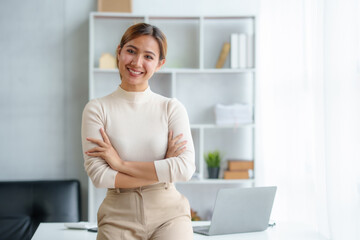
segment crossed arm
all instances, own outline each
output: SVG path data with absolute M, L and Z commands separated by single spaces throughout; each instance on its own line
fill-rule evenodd
M 158 182 L 158 178 L 156 172 L 154 162 L 140 162 L 124 161 L 119 155 L 112 145 L 105 131 L 101 127 L 100 132 L 103 139 L 86 138 L 86 140 L 98 145 L 98 146 L 90 149 L 85 152 L 88 156 L 95 157 L 99 157 L 106 161 L 111 168 L 117 172 L 115 180 L 115 188 L 129 188 L 138 187 L 151 184 Z M 167 149 L 166 158 L 174 157 L 178 156 L 186 150 L 185 143 L 186 145 L 186 141 L 179 142 L 183 135 L 181 134 L 173 138 L 173 131 L 170 131 L 168 136 L 168 145 Z

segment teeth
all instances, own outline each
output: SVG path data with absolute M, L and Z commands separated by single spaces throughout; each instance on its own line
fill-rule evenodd
M 129 69 L 130 72 L 134 74 L 139 74 L 137 75 L 141 74 L 141 72 L 135 71 L 131 69 Z

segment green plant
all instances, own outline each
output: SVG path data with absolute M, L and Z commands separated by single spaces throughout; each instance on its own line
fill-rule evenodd
M 209 152 L 205 154 L 204 153 L 204 158 L 208 167 L 212 167 L 214 168 L 216 167 L 220 167 L 221 158 L 220 153 L 217 149 L 216 151 Z

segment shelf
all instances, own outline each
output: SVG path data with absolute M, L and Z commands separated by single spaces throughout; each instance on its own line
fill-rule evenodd
M 251 123 L 247 124 L 243 124 L 233 125 L 225 125 L 207 124 L 191 124 L 191 129 L 211 129 L 220 128 L 218 129 L 225 128 L 255 128 L 255 124 Z
M 257 70 L 255 68 L 237 69 L 233 69 L 225 68 L 221 69 L 211 68 L 207 69 L 187 68 L 165 68 L 160 70 L 156 73 L 186 73 L 193 74 L 200 73 L 198 74 L 207 73 L 253 73 Z M 94 73 L 118 73 L 119 69 L 105 69 L 95 68 L 93 69 Z
M 219 69 L 215 68 L 205 68 L 201 69 L 191 68 L 186 69 L 178 68 L 167 68 L 169 69 L 165 69 L 158 71 L 161 72 L 166 72 L 168 71 L 178 73 L 186 73 L 193 74 L 200 73 L 198 74 L 209 73 L 253 73 L 255 72 L 255 68 L 234 69 L 228 68 L 223 68 Z
M 255 17 L 254 15 L 232 16 L 228 16 L 220 15 L 216 16 L 196 15 L 167 15 L 163 14 L 151 15 L 135 15 L 132 13 L 107 12 L 92 12 L 91 11 L 90 16 L 97 17 L 103 17 L 130 18 L 141 18 L 158 19 L 164 20 L 179 19 L 179 20 L 186 19 L 195 19 L 216 20 L 229 20 L 254 19 Z
M 184 184 L 188 185 L 203 184 L 252 184 L 254 183 L 254 179 L 233 179 L 229 180 L 225 179 L 205 179 L 201 180 L 191 180 L 187 182 L 178 182 L 175 184 Z
M 106 69 L 94 68 L 93 72 L 96 73 L 119 73 L 119 70 L 117 69 Z
M 218 149 L 223 153 L 223 159 L 256 159 L 255 149 L 256 123 L 221 125 L 217 125 L 214 110 L 216 104 L 230 105 L 236 103 L 248 104 L 253 107 L 254 115 L 252 119 L 256 119 L 256 76 L 257 71 L 255 62 L 257 33 L 256 28 L 256 16 L 247 15 L 239 16 L 224 16 L 184 15 L 180 16 L 158 15 L 135 15 L 131 13 L 97 12 L 90 13 L 89 44 L 89 99 L 105 96 L 114 91 L 121 82 L 118 69 L 99 69 L 99 59 L 103 53 L 109 53 L 115 55 L 115 51 L 123 34 L 129 26 L 139 22 L 144 22 L 152 24 L 160 28 L 166 35 L 168 42 L 168 52 L 165 65 L 149 80 L 152 91 L 169 98 L 176 98 L 183 104 L 187 111 L 189 118 L 192 137 L 194 142 L 196 171 L 192 180 L 185 182 L 176 182 L 177 187 L 189 200 L 191 206 L 204 214 L 211 210 L 212 204 L 205 206 L 201 197 L 210 198 L 215 197 L 218 188 L 254 186 L 257 179 L 208 179 L 207 167 L 204 158 L 204 153 Z M 242 33 L 253 37 L 253 64 L 246 65 L 248 68 L 231 68 L 229 54 L 222 68 L 215 68 L 224 43 L 229 42 L 232 33 Z M 97 210 L 106 194 L 106 190 L 96 189 L 89 181 L 89 219 L 95 222 Z M 257 176 L 255 168 L 253 176 Z
M 109 18 L 107 17 L 116 18 L 132 18 L 130 19 L 137 18 L 144 18 L 144 15 L 135 15 L 131 13 L 127 13 L 109 12 L 91 12 L 90 15 L 90 19 L 91 17 L 100 18 Z

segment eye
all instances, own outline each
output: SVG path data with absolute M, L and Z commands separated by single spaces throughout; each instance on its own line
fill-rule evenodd
M 128 51 L 127 52 L 131 54 L 135 53 L 136 52 L 132 49 L 130 48 L 126 50 Z
M 149 60 L 153 60 L 153 57 L 150 55 L 146 55 L 145 58 Z

